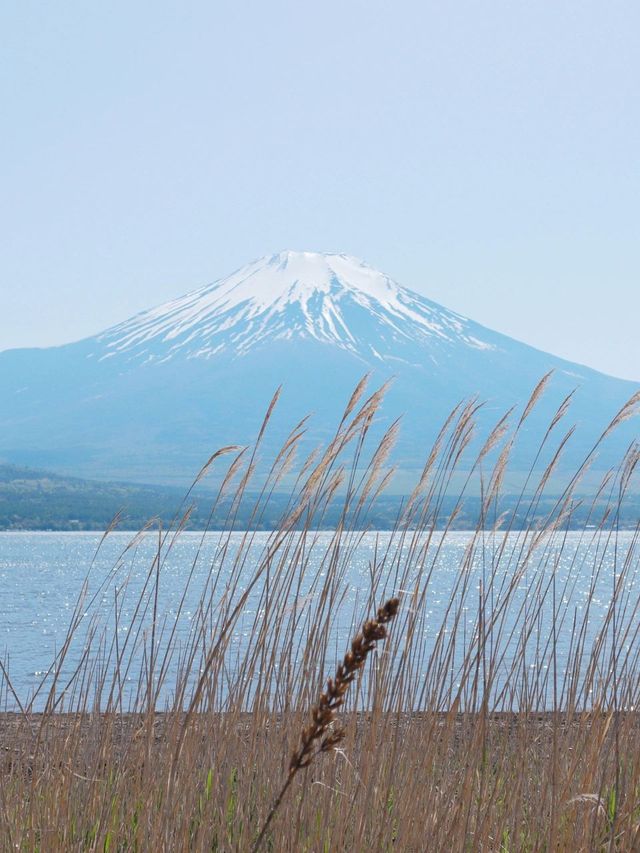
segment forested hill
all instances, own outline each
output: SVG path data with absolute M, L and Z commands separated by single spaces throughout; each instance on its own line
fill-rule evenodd
M 143 485 L 118 482 L 105 482 L 67 477 L 50 472 L 4 464 L 0 466 L 0 530 L 49 530 L 60 531 L 105 530 L 118 515 L 117 529 L 138 531 L 152 519 L 160 520 L 165 527 L 180 518 L 191 507 L 186 529 L 228 529 L 232 497 L 219 500 L 212 514 L 215 495 L 202 486 L 193 490 L 185 502 L 186 490 L 180 487 Z M 286 494 L 270 495 L 269 503 L 260 513 L 259 521 L 251 520 L 252 528 L 269 529 L 277 527 L 285 511 L 289 498 Z M 383 529 L 392 527 L 402 499 L 394 497 L 381 501 L 373 523 Z M 248 493 L 245 501 L 233 509 L 233 528 L 242 529 L 249 524 L 257 495 Z M 325 513 L 322 527 L 331 528 L 339 521 L 340 506 L 338 501 L 332 511 Z
M 184 489 L 116 483 L 106 483 L 62 476 L 50 472 L 0 464 L 0 529 L 53 530 L 89 530 L 104 529 L 118 513 L 122 515 L 118 526 L 127 529 L 138 529 L 155 515 L 168 523 L 180 507 L 184 494 Z M 202 513 L 195 507 L 193 524 L 204 524 L 208 510 L 204 505 Z
M 193 507 L 186 527 L 190 529 L 226 529 L 229 525 L 230 498 L 218 502 L 215 513 L 210 514 L 215 496 L 204 488 L 192 492 L 185 503 L 185 491 L 180 488 L 85 480 L 58 475 L 50 472 L 0 464 L 0 530 L 50 530 L 59 531 L 104 530 L 118 514 L 118 530 L 139 530 L 152 519 L 159 519 L 165 527 Z M 234 529 L 243 529 L 248 525 L 268 530 L 278 526 L 285 512 L 289 496 L 283 493 L 271 495 L 268 504 L 259 514 L 259 524 L 252 516 L 256 494 L 248 494 L 245 502 L 234 508 Z M 374 510 L 362 524 L 371 529 L 387 530 L 393 528 L 404 501 L 400 495 L 380 496 Z M 473 529 L 477 521 L 479 506 L 477 498 L 469 497 L 456 519 L 455 530 Z M 507 524 L 509 514 L 518 505 L 517 514 L 513 527 L 518 528 L 528 523 L 525 518 L 526 502 L 519 505 L 517 496 L 505 495 L 501 501 L 501 511 L 506 513 L 503 526 Z M 634 497 L 627 500 L 619 521 L 620 527 L 628 529 L 635 525 L 640 514 L 640 499 Z M 338 499 L 323 515 L 321 528 L 332 529 L 340 521 L 342 502 Z M 580 529 L 596 518 L 586 519 L 591 501 L 586 499 L 583 506 L 577 506 L 569 527 Z M 454 495 L 442 501 L 438 521 L 438 527 L 444 527 L 457 499 Z M 535 517 L 540 520 L 552 509 L 556 499 L 550 495 L 538 504 Z

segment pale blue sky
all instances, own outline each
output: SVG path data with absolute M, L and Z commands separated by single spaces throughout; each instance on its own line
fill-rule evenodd
M 618 375 L 640 380 L 640 5 L 636 2 L 516 2 L 425 2 L 361 0 L 274 2 L 37 2 L 21 0 L 0 9 L 2 131 L 0 143 L 0 348 L 59 343 L 89 335 L 146 307 L 224 275 L 257 256 L 286 248 L 341 251 L 360 256 L 406 285 L 489 326 L 537 346 Z

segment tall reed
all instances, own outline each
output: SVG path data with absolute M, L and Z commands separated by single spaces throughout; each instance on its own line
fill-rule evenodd
M 305 422 L 298 424 L 266 471 L 261 454 L 275 399 L 253 448 L 226 448 L 212 456 L 197 478 L 217 478 L 218 492 L 211 513 L 228 513 L 223 533 L 186 534 L 191 492 L 169 529 L 146 529 L 131 540 L 107 530 L 50 669 L 28 696 L 18 689 L 8 660 L 0 667 L 2 769 L 0 837 L 6 850 L 250 850 L 257 840 L 271 850 L 632 850 L 640 848 L 640 664 L 639 527 L 623 532 L 618 521 L 636 485 L 639 448 L 633 444 L 618 468 L 607 471 L 587 505 L 579 486 L 599 447 L 554 492 L 563 451 L 572 439 L 570 400 L 561 402 L 504 514 L 511 455 L 546 385 L 545 379 L 521 412 L 497 419 L 493 430 L 478 436 L 478 401 L 460 405 L 442 428 L 410 495 L 386 534 L 365 529 L 390 479 L 389 456 L 398 426 L 376 433 L 384 389 L 368 395 L 363 381 L 327 444 L 309 452 Z M 403 599 L 391 633 L 362 669 L 345 660 L 326 692 L 322 689 L 346 645 L 378 601 Z M 285 488 L 290 496 L 273 531 L 260 532 L 265 511 Z M 288 796 L 277 799 L 282 788 L 324 743 L 327 756 L 311 766 Z M 462 535 L 453 529 L 471 503 L 479 508 L 473 529 Z M 111 572 L 100 575 L 101 552 L 120 547 Z M 182 592 L 164 606 L 180 557 Z M 601 441 L 632 413 L 636 400 L 616 414 Z M 338 520 L 330 533 L 320 530 L 329 514 Z M 339 730 L 328 727 L 340 702 Z M 584 522 L 572 532 L 577 511 Z M 252 521 L 238 530 L 240 516 Z

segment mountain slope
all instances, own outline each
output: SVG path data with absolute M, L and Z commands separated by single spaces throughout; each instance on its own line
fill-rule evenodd
M 489 425 L 509 406 L 524 403 L 538 379 L 551 368 L 557 372 L 524 438 L 521 453 L 523 466 L 545 419 L 549 420 L 563 396 L 578 386 L 572 415 L 580 427 L 567 460 L 570 465 L 583 456 L 597 433 L 636 389 L 635 385 L 565 361 L 491 331 L 408 290 L 352 257 L 285 251 L 250 264 L 229 277 L 132 318 L 96 336 L 58 348 L 0 352 L 0 461 L 45 467 L 83 476 L 156 482 L 186 481 L 217 445 L 252 441 L 276 386 L 285 385 L 265 451 L 273 453 L 289 428 L 311 410 L 315 413 L 310 441 L 328 437 L 353 387 L 364 373 L 371 370 L 375 382 L 395 377 L 385 409 L 390 419 L 404 414 L 402 436 L 395 456 L 408 482 L 421 465 L 430 443 L 447 413 L 460 399 L 475 394 L 488 401 L 481 417 Z M 620 453 L 635 427 L 627 427 L 600 461 L 605 466 Z

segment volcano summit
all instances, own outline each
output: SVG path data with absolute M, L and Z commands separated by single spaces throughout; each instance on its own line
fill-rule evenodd
M 132 318 L 99 336 L 96 341 L 107 348 L 108 354 L 127 353 L 137 357 L 211 357 L 223 352 L 241 355 L 278 340 L 313 340 L 362 357 L 365 361 L 393 359 L 399 347 L 436 345 L 442 343 L 490 349 L 495 345 L 475 335 L 488 338 L 487 330 L 400 286 L 388 277 L 355 258 L 343 255 L 287 251 L 253 262 L 226 278 Z

